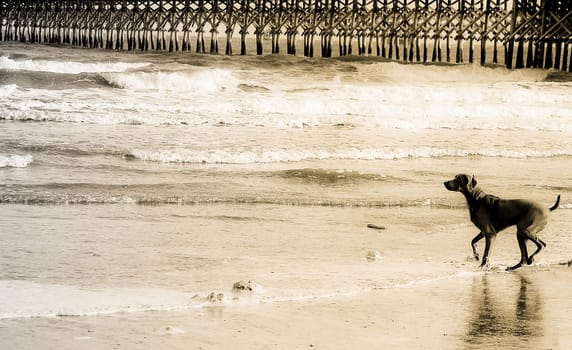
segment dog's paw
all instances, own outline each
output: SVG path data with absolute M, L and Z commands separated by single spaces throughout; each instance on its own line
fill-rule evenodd
M 524 265 L 522 264 L 524 263 L 520 262 L 519 263 L 513 266 L 508 267 L 507 266 L 506 271 L 513 271 L 518 269 Z
M 486 271 L 485 272 L 490 270 L 491 266 L 488 264 L 481 264 L 478 266 L 478 270 L 482 271 Z
M 531 257 L 529 258 L 528 258 L 526 262 L 527 264 L 528 265 L 532 265 L 534 263 L 534 259 L 535 258 Z

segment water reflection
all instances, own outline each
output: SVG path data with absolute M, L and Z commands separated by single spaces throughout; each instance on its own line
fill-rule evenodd
M 469 311 L 470 317 L 468 321 L 467 330 L 465 341 L 467 348 L 478 348 L 511 349 L 530 348 L 536 340 L 544 335 L 543 322 L 543 307 L 540 293 L 538 289 L 531 281 L 521 274 L 516 273 L 507 275 L 499 274 L 487 274 L 477 277 L 473 280 L 472 303 Z

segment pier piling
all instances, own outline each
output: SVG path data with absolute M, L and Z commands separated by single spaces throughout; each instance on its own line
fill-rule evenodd
M 373 55 L 410 62 L 449 62 L 462 63 L 476 60 L 482 64 L 501 62 L 510 68 L 540 67 L 572 70 L 572 1 L 564 0 L 62 0 L 56 1 L 24 0 L 1 0 L 0 5 L 0 41 L 17 41 L 33 43 L 62 44 L 111 50 L 150 50 L 174 52 L 191 50 L 191 42 L 195 41 L 194 52 L 206 54 L 205 33 L 210 33 L 208 53 L 219 54 L 219 33 L 225 32 L 225 55 L 232 55 L 233 33 L 240 33 L 240 55 L 247 55 L 247 42 L 252 34 L 256 45 L 256 54 L 261 55 L 269 44 L 272 55 L 280 53 L 280 36 L 285 34 L 286 54 L 297 55 L 296 42 L 298 35 L 302 36 L 305 56 L 314 57 L 314 45 L 319 43 L 322 57 L 353 55 Z M 498 47 L 503 46 L 504 59 L 499 58 Z

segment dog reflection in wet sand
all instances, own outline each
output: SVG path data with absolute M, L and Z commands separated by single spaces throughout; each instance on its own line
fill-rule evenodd
M 469 349 L 512 349 L 541 348 L 533 344 L 545 336 L 544 321 L 545 312 L 542 295 L 534 279 L 530 279 L 519 273 L 514 273 L 511 278 L 494 274 L 484 274 L 479 276 L 475 275 L 472 283 L 473 291 L 470 303 L 470 311 L 464 339 L 466 343 L 470 344 Z
M 478 186 L 474 176 L 459 174 L 453 179 L 444 183 L 447 190 L 461 192 L 465 197 L 469 208 L 471 221 L 480 231 L 471 243 L 474 256 L 478 262 L 479 256 L 476 250 L 478 241 L 485 237 L 485 247 L 482 260 L 481 267 L 487 266 L 490 259 L 491 248 L 497 233 L 515 224 L 517 228 L 517 238 L 521 255 L 520 262 L 506 270 L 514 270 L 525 264 L 532 264 L 535 256 L 547 245 L 536 235 L 547 225 L 549 212 L 554 210 L 559 206 L 560 195 L 558 195 L 556 202 L 552 207 L 548 208 L 534 201 L 519 199 L 508 200 L 487 194 Z M 526 243 L 528 239 L 538 247 L 529 257 Z

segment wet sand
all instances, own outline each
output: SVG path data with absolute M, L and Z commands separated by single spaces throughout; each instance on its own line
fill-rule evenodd
M 564 349 L 572 345 L 572 328 L 569 323 L 572 312 L 572 290 L 569 285 L 572 275 L 572 268 L 564 266 L 532 266 L 512 273 L 498 272 L 476 272 L 402 288 L 381 289 L 350 296 L 311 300 L 228 306 L 215 306 L 181 311 L 128 313 L 94 316 L 0 320 L 0 344 L 3 349 L 260 349 L 365 349 L 369 348 L 446 349 Z

